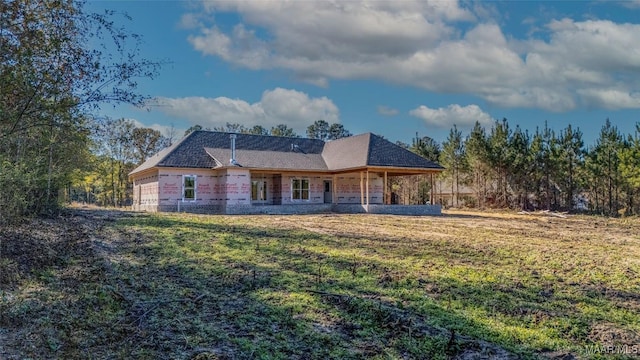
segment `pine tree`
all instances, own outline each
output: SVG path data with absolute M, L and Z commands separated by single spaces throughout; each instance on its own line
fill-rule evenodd
M 465 141 L 466 150 L 465 152 L 466 162 L 469 167 L 471 174 L 473 186 L 476 193 L 477 205 L 480 208 L 484 208 L 487 195 L 487 181 L 489 174 L 488 143 L 485 130 L 477 121 Z
M 271 128 L 270 132 L 272 136 L 291 137 L 299 137 L 299 136 L 295 131 L 295 130 L 291 128 L 284 124 L 280 124 Z
M 564 202 L 563 207 L 568 210 L 572 210 L 575 206 L 575 200 L 576 194 L 582 184 L 579 178 L 579 174 L 584 165 L 584 143 L 582 139 L 582 133 L 579 129 L 573 130 L 570 124 L 562 132 L 558 140 L 557 173 L 557 182 L 564 195 Z
M 620 174 L 624 180 L 627 196 L 627 201 L 626 205 L 628 214 L 639 214 L 639 209 L 635 202 L 635 198 L 640 190 L 640 123 L 636 123 L 636 129 L 634 135 L 629 135 L 626 142 L 627 146 L 618 153 L 619 161 L 619 170 Z
M 416 137 L 412 140 L 412 144 L 409 148 L 409 150 L 431 161 L 438 161 L 441 152 L 441 148 L 439 144 L 433 139 L 427 136 L 421 137 L 416 132 Z
M 461 173 L 462 173 L 466 170 L 465 151 L 465 146 L 461 131 L 458 130 L 456 125 L 454 125 L 450 132 L 448 137 L 443 144 L 442 151 L 440 155 L 440 160 L 442 164 L 446 169 L 445 172 L 451 179 L 452 205 L 459 206 L 459 190 Z
M 509 160 L 507 151 L 508 147 L 509 138 L 511 134 L 507 120 L 506 118 L 501 121 L 496 121 L 487 139 L 488 147 L 488 160 L 496 181 L 496 187 L 495 191 L 496 197 L 496 205 L 503 207 L 507 206 L 509 202 L 508 185 L 508 181 L 507 177 L 508 173 Z
M 597 169 L 598 173 L 591 172 L 592 181 L 596 177 L 600 175 L 604 181 L 602 189 L 595 189 L 603 196 L 603 211 L 609 215 L 615 215 L 619 208 L 619 197 L 620 193 L 621 177 L 618 171 L 620 161 L 618 154 L 624 147 L 623 139 L 617 128 L 611 124 L 608 118 L 600 131 L 600 135 L 593 149 L 591 159 L 592 163 L 591 170 Z
M 517 205 L 522 209 L 526 209 L 528 205 L 527 196 L 529 188 L 530 166 L 531 161 L 530 152 L 530 141 L 528 133 L 522 131 L 517 125 L 508 142 L 508 147 L 505 151 L 507 158 L 507 165 L 509 182 L 509 186 L 517 197 Z

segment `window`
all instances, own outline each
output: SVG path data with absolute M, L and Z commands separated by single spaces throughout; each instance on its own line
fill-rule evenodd
M 183 178 L 183 201 L 195 201 L 196 199 L 196 176 L 194 175 L 184 175 Z
M 267 185 L 266 181 L 252 181 L 251 196 L 252 201 L 266 201 L 267 199 Z
M 309 200 L 309 179 L 292 179 L 292 199 L 297 200 Z

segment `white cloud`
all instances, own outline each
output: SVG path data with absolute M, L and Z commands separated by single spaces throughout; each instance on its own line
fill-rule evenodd
M 279 88 L 263 92 L 261 101 L 251 104 L 243 99 L 233 99 L 225 97 L 212 98 L 196 97 L 174 98 L 156 98 L 159 110 L 172 117 L 187 121 L 192 124 L 198 124 L 204 127 L 214 127 L 223 126 L 227 123 L 239 123 L 246 126 L 261 125 L 265 127 L 269 127 L 279 124 L 285 124 L 297 130 L 301 131 L 316 120 L 323 119 L 330 123 L 339 122 L 339 109 L 328 97 L 311 98 L 305 93 L 294 90 Z
M 443 107 L 435 109 L 422 105 L 417 108 L 410 111 L 409 114 L 423 120 L 429 125 L 441 128 L 449 128 L 454 124 L 460 127 L 471 127 L 477 121 L 485 125 L 492 123 L 493 119 L 489 114 L 485 112 L 478 106 L 473 104 L 465 106 L 461 106 L 457 104 L 452 104 L 443 109 Z
M 622 0 L 624 1 L 619 1 L 619 4 L 627 8 L 632 9 L 636 9 L 640 8 L 640 0 Z
M 144 124 L 136 119 L 131 119 L 136 127 L 141 128 L 150 128 L 158 131 L 164 136 L 169 136 L 173 133 L 173 140 L 176 140 L 182 137 L 187 128 L 179 128 L 172 125 L 163 125 L 155 123 L 148 125 Z
M 196 29 L 202 26 L 197 14 L 191 13 L 185 13 L 187 14 L 182 15 L 179 22 L 176 26 L 180 29 L 190 30 L 191 29 Z
M 399 112 L 397 109 L 386 106 L 382 106 L 382 105 L 377 107 L 377 111 L 380 115 L 387 116 L 394 116 L 398 114 Z
M 631 108 L 636 109 L 640 108 L 640 92 L 630 93 L 626 90 L 610 89 L 582 89 L 577 92 L 583 97 L 586 106 L 590 107 L 611 109 L 622 108 Z
M 296 79 L 324 87 L 333 79 L 374 79 L 422 88 L 430 91 L 476 95 L 493 105 L 504 107 L 536 108 L 559 112 L 571 110 L 589 103 L 612 109 L 635 107 L 635 95 L 640 89 L 640 24 L 622 24 L 604 20 L 576 21 L 572 19 L 554 20 L 539 28 L 526 39 L 518 39 L 504 31 L 491 17 L 496 18 L 495 9 L 465 2 L 451 1 L 362 1 L 337 2 L 291 1 L 263 1 L 203 2 L 204 15 L 198 15 L 199 27 L 187 38 L 193 47 L 204 54 L 219 57 L 230 63 L 251 69 L 282 69 L 291 71 Z M 218 13 L 237 12 L 243 21 L 226 32 L 210 22 Z M 617 96 L 593 95 L 607 93 L 614 88 Z M 191 25 L 197 22 L 187 16 L 182 21 Z M 462 21 L 467 25 L 463 28 L 459 26 Z

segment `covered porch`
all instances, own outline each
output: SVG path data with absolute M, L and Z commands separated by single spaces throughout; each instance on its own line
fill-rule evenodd
M 368 213 L 418 215 L 440 215 L 441 207 L 435 204 L 434 182 L 439 170 L 425 169 L 378 167 L 363 167 L 335 172 L 314 172 L 268 171 L 252 170 L 250 175 L 251 197 L 251 206 L 238 206 L 238 213 L 298 214 L 303 213 L 333 212 L 342 213 Z M 391 178 L 412 176 L 413 175 L 424 175 L 429 182 L 428 202 L 423 204 L 404 205 L 393 204 L 391 184 Z
M 429 179 L 428 204 L 423 205 L 435 204 L 435 178 L 442 171 L 438 170 L 412 169 L 410 168 L 392 168 L 368 167 L 363 169 L 360 169 L 356 172 L 359 176 L 359 204 L 363 206 L 368 206 L 374 204 L 392 205 L 395 204 L 392 197 L 393 192 L 390 186 L 390 178 L 405 177 L 415 175 L 425 175 Z M 340 180 L 342 179 L 339 173 L 333 174 L 333 191 L 332 204 L 338 204 L 344 203 L 339 195 Z M 375 180 L 382 179 L 381 194 L 382 201 L 379 201 L 379 192 L 376 186 L 372 186 L 372 175 Z

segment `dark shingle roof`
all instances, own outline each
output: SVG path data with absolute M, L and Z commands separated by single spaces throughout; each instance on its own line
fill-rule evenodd
M 414 168 L 443 169 L 440 165 L 427 160 L 374 134 L 368 133 L 327 142 L 315 139 L 279 137 L 244 134 L 236 134 L 236 160 L 240 166 L 251 168 L 271 169 L 328 170 L 338 170 L 370 166 Z M 155 167 L 213 168 L 229 165 L 231 144 L 230 133 L 203 131 L 195 131 L 175 144 L 155 155 L 130 173 L 131 174 Z
M 291 151 L 283 152 L 279 151 L 257 150 L 250 150 L 236 149 L 236 160 L 239 166 L 251 168 L 272 169 L 307 170 L 328 170 L 327 166 L 323 159 L 321 154 L 312 153 L 308 154 L 298 151 Z M 205 148 L 206 152 L 220 163 L 220 166 L 228 165 L 231 157 L 231 149 Z
M 384 166 L 414 168 L 421 168 L 444 169 L 443 167 L 393 143 L 381 137 L 374 134 L 370 134 L 370 138 L 368 146 L 368 166 Z

